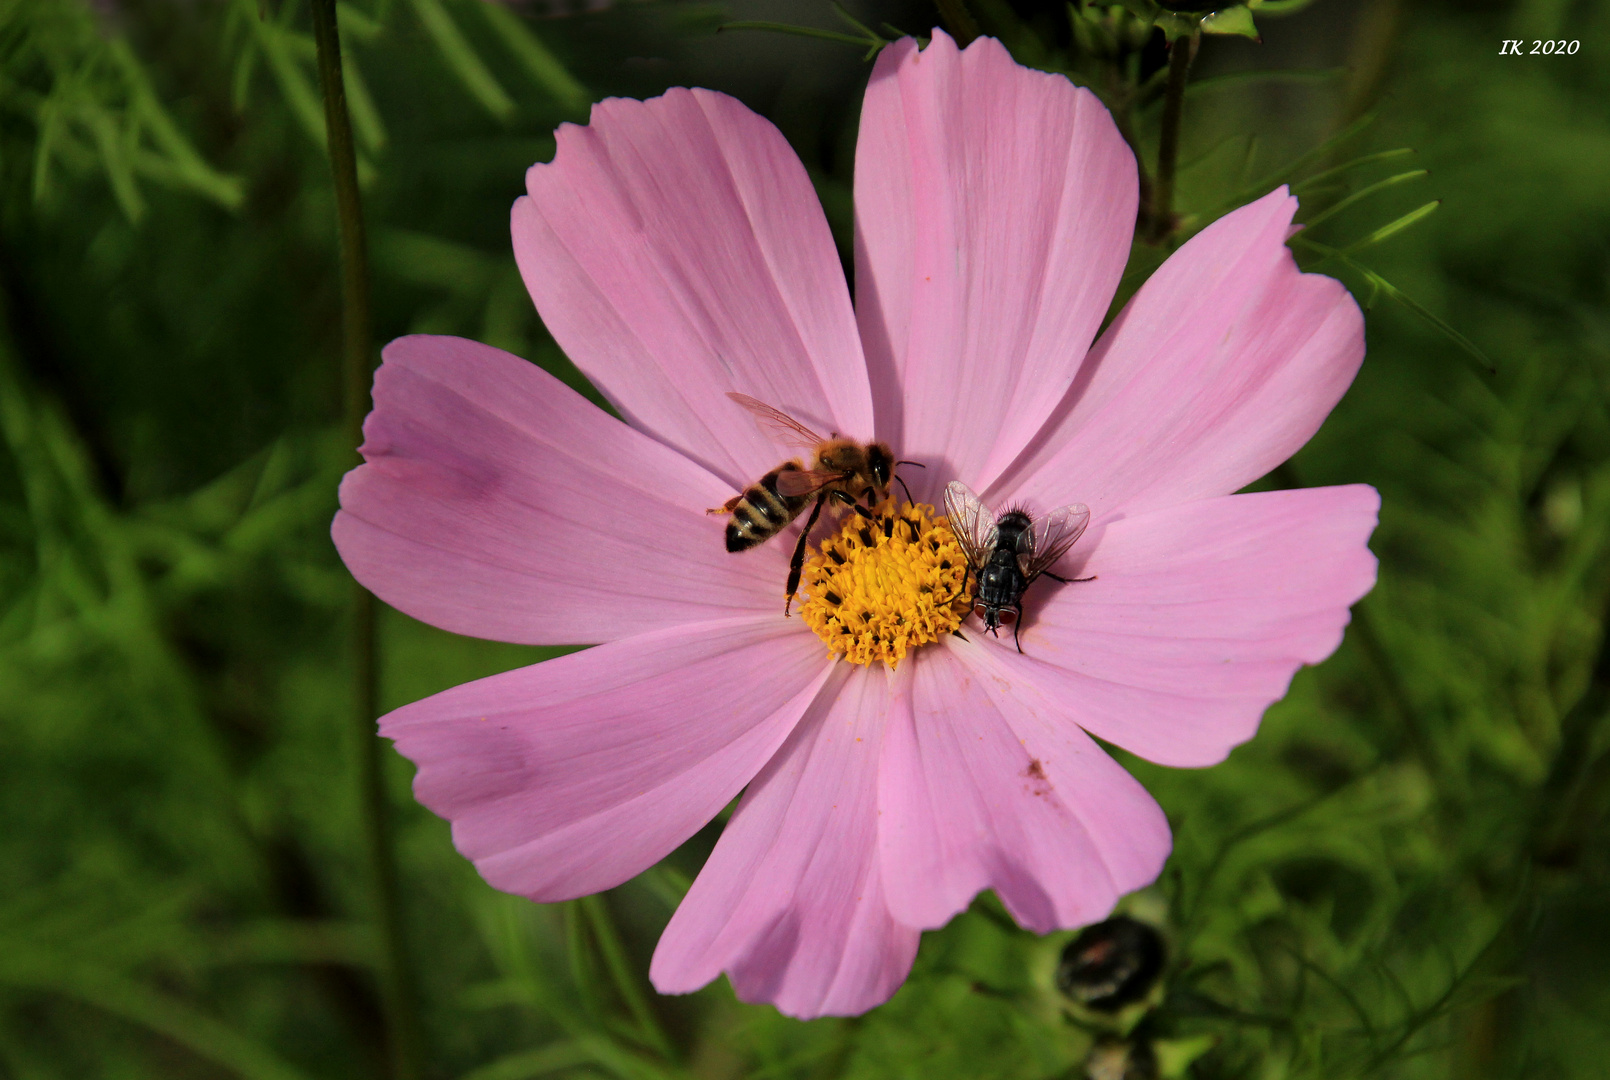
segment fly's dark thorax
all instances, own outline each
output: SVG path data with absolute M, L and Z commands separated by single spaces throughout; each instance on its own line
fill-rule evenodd
M 1000 625 L 1000 615 L 1007 610 L 1017 613 L 1027 583 L 1016 558 L 1019 538 L 1033 527 L 1028 515 L 1015 511 L 1009 511 L 1001 516 L 997 523 L 997 541 L 984 565 L 977 570 L 977 587 L 975 593 L 975 604 L 982 609 L 987 627 Z
M 802 464 L 797 460 L 788 462 L 769 472 L 756 483 L 747 488 L 732 511 L 725 533 L 726 548 L 730 553 L 746 550 L 777 534 L 801 513 L 811 500 L 811 495 L 785 496 L 778 492 L 777 483 L 780 474 L 790 471 L 802 471 Z
M 1016 607 L 1020 601 L 1027 584 L 1014 558 L 1000 559 L 997 554 L 977 573 L 976 603 L 989 611 Z

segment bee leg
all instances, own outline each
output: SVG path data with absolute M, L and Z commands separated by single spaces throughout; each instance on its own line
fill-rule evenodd
M 725 513 L 730 515 L 742 500 L 743 496 L 741 494 L 731 498 L 721 507 L 708 509 L 705 511 L 707 515 L 713 515 Z
M 861 506 L 857 500 L 841 491 L 834 490 L 829 495 L 834 501 L 853 510 L 864 518 L 871 520 L 875 517 L 867 508 Z
M 799 537 L 790 565 L 790 572 L 787 582 L 785 602 L 785 617 L 789 616 L 791 603 L 797 591 L 802 574 L 805 552 L 809 535 L 817 521 L 826 497 L 820 495 L 815 503 L 811 514 Z

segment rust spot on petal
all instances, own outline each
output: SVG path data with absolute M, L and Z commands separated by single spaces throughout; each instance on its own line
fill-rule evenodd
M 1029 780 L 1029 784 L 1026 788 L 1032 795 L 1043 797 L 1051 792 L 1052 786 L 1040 760 L 1031 758 L 1028 766 L 1020 775 Z

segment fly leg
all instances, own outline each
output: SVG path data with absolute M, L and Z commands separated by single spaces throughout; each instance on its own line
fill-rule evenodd
M 785 600 L 785 618 L 789 615 L 792 600 L 796 593 L 802 574 L 805 552 L 809 535 L 817 521 L 827 497 L 825 493 L 816 500 L 811 514 L 800 535 L 791 561 Z
M 1072 579 L 1065 578 L 1047 571 L 1040 572 L 1045 576 L 1062 583 L 1076 583 L 1092 581 L 1097 579 L 1097 575 L 1082 578 Z
M 1014 643 L 1019 653 L 1023 654 L 1019 637 L 1019 633 L 1022 620 L 1022 615 L 1021 606 L 1016 606 L 1011 609 L 1014 613 L 1013 627 L 1014 631 Z

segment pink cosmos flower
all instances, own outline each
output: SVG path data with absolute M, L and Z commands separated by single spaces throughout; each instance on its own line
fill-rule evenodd
M 726 971 L 739 996 L 802 1017 L 860 1012 L 889 998 L 909 971 L 922 929 L 940 927 L 987 887 L 1034 932 L 1089 923 L 1157 875 L 1171 845 L 1163 812 L 1090 735 L 1169 766 L 1207 766 L 1249 737 L 1298 667 L 1330 655 L 1376 570 L 1368 548 L 1379 497 L 1365 485 L 1231 495 L 1287 458 L 1313 434 L 1352 380 L 1364 353 L 1360 311 L 1336 280 L 1299 272 L 1284 244 L 1297 202 L 1283 188 L 1219 220 L 1181 247 L 1092 345 L 1127 258 L 1138 199 L 1134 158 L 1097 99 L 1062 78 L 1020 67 L 990 38 L 961 51 L 938 30 L 926 50 L 905 39 L 881 53 L 865 96 L 855 168 L 855 306 L 807 174 L 776 128 L 730 97 L 699 89 L 597 104 L 588 125 L 561 128 L 554 162 L 534 166 L 512 214 L 515 257 L 555 340 L 625 418 L 619 423 L 530 363 L 471 341 L 418 335 L 386 348 L 360 466 L 344 480 L 334 539 L 356 577 L 395 608 L 454 632 L 530 644 L 599 643 L 588 650 L 458 687 L 386 715 L 380 728 L 417 767 L 417 797 L 452 823 L 454 842 L 494 887 L 546 902 L 615 887 L 666 856 L 742 792 L 743 798 L 659 943 L 650 976 L 664 993 L 692 992 Z M 794 532 L 738 556 L 723 550 L 723 519 L 705 514 L 790 455 L 725 395 L 745 392 L 823 430 L 882 440 L 926 469 L 903 471 L 920 501 L 960 478 L 992 506 L 1088 504 L 1092 524 L 1059 569 L 1088 583 L 1037 582 L 1026 597 L 1021 654 L 970 622 L 890 666 L 843 662 L 781 600 Z

